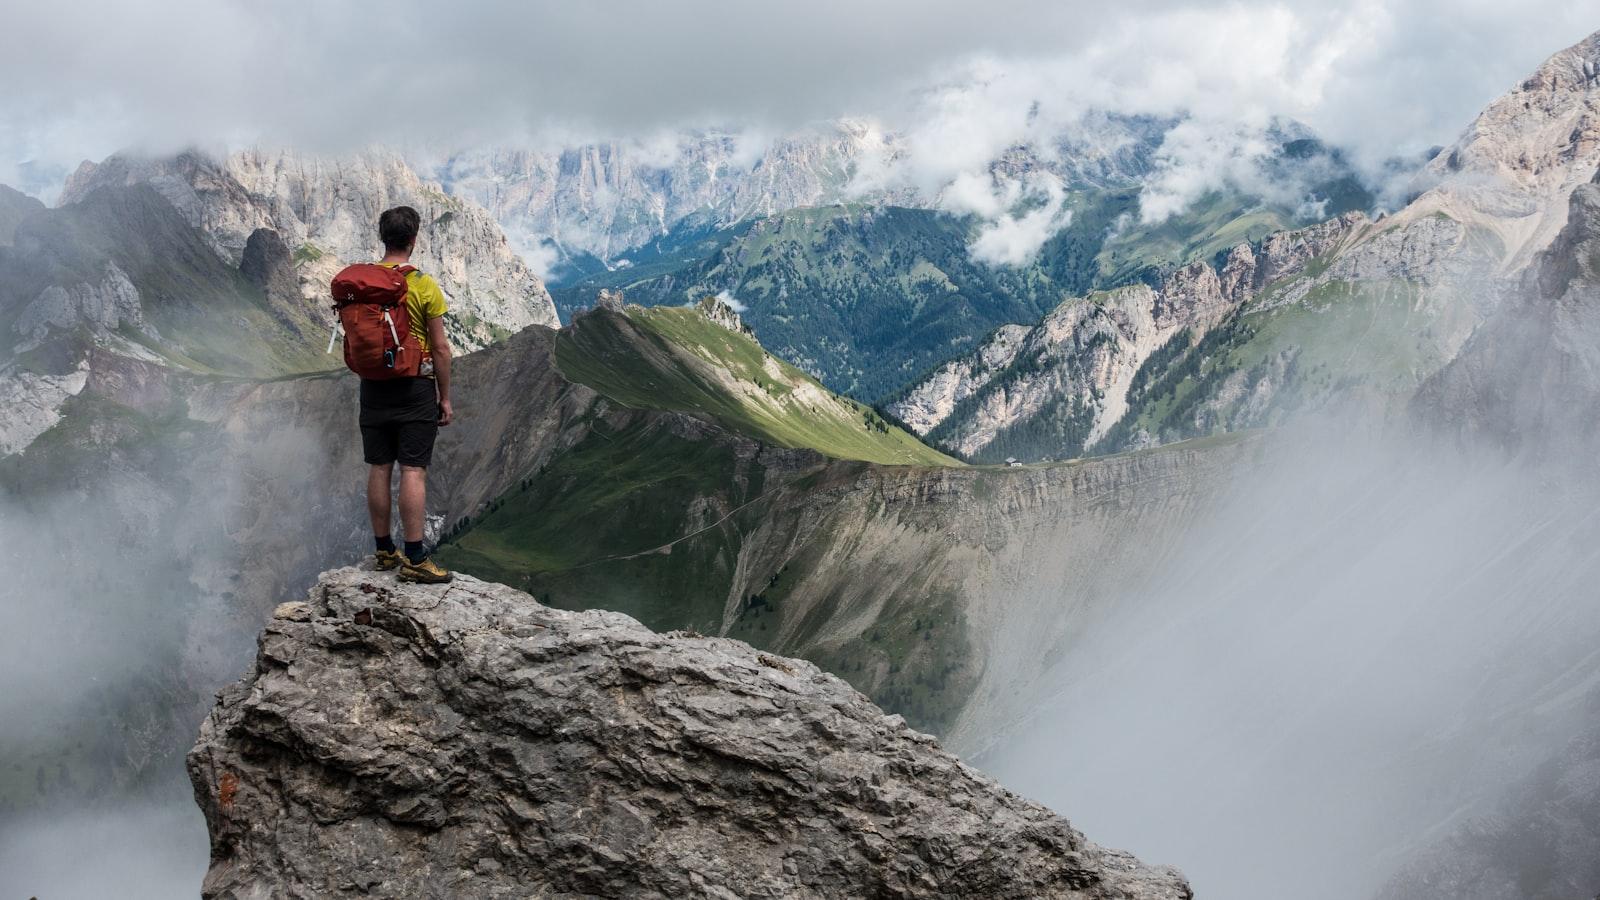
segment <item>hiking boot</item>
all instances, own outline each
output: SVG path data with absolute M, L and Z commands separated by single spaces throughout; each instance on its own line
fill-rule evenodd
M 398 549 L 391 551 L 378 550 L 375 554 L 375 568 L 379 571 L 385 571 L 392 570 L 398 567 L 404 562 L 405 558 Z
M 440 584 L 452 581 L 453 574 L 435 564 L 430 557 L 415 563 L 406 560 L 402 562 L 398 576 L 400 581 L 428 584 Z

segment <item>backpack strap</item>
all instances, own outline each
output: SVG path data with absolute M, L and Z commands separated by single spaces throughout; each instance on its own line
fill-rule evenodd
M 395 266 L 393 270 L 402 275 L 403 280 L 409 281 L 409 275 L 415 273 L 421 275 L 420 271 L 414 266 L 407 264 Z M 393 305 L 397 306 L 406 301 L 403 300 Z

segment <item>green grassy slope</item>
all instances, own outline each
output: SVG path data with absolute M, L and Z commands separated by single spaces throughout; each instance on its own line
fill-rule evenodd
M 1406 395 L 1445 362 L 1436 335 L 1466 326 L 1439 319 L 1440 312 L 1419 305 L 1419 286 L 1404 280 L 1357 282 L 1331 281 L 1318 286 L 1297 303 L 1275 306 L 1270 300 L 1288 285 L 1279 285 L 1195 342 L 1188 339 L 1151 357 L 1136 377 L 1128 411 L 1093 449 L 1102 452 L 1116 451 L 1142 429 L 1165 443 L 1238 427 L 1241 416 L 1248 414 L 1250 426 L 1268 424 L 1298 409 L 1315 407 L 1330 398 L 1364 396 L 1378 400 Z M 1249 409 L 1257 385 L 1269 387 L 1267 409 Z M 1443 315 L 1466 315 L 1462 309 L 1449 308 Z
M 669 273 L 610 272 L 606 280 L 626 290 L 630 300 L 649 305 L 678 305 L 721 290 L 730 290 L 747 308 L 746 318 L 766 346 L 778 355 L 815 373 L 831 388 L 874 402 L 949 355 L 967 348 L 1000 323 L 1035 320 L 1057 301 L 1062 291 L 1042 269 L 995 269 L 972 260 L 967 249 L 974 223 L 929 210 L 838 206 L 793 210 L 751 224 L 711 255 Z M 568 292 L 580 298 L 591 296 L 598 283 L 581 285 Z
M 748 527 L 756 518 L 723 518 L 761 496 L 765 477 L 760 466 L 740 467 L 731 443 L 678 433 L 667 423 L 642 417 L 617 427 L 597 418 L 587 438 L 500 499 L 440 551 L 443 561 L 475 575 L 532 590 L 550 605 L 599 606 L 624 611 L 657 628 L 699 627 L 713 632 L 720 617 L 742 524 Z
M 1210 259 L 1240 244 L 1257 241 L 1271 233 L 1309 223 L 1297 219 L 1287 210 L 1257 203 L 1233 193 L 1213 192 L 1201 198 L 1179 214 L 1155 223 L 1139 223 L 1135 216 L 1122 222 L 1097 251 L 1095 275 L 1091 287 L 1108 288 L 1143 279 L 1154 280 L 1157 273 L 1195 259 Z
M 731 430 L 777 446 L 814 449 L 830 456 L 889 464 L 954 465 L 956 461 L 930 448 L 863 405 L 833 394 L 805 373 L 767 353 L 754 339 L 716 325 L 695 309 L 678 307 L 630 308 L 623 314 L 601 310 L 585 316 L 557 336 L 556 362 L 565 375 L 628 407 L 688 412 L 706 417 Z
M 859 403 L 832 394 L 810 377 L 767 354 L 755 340 L 715 324 L 696 308 L 632 308 L 587 312 L 553 338 L 556 366 L 566 378 L 593 388 L 603 397 L 570 426 L 581 436 L 453 531 L 438 553 L 445 566 L 526 589 L 551 606 L 619 609 L 658 629 L 690 628 L 716 634 L 729 624 L 758 646 L 822 658 L 864 690 L 895 701 L 923 727 L 937 727 L 971 687 L 972 675 L 959 660 L 967 633 L 947 584 L 910 557 L 874 564 L 865 558 L 848 591 L 816 587 L 816 580 L 840 576 L 839 567 L 820 563 L 866 521 L 848 484 L 868 473 L 901 473 L 914 479 L 928 467 L 960 467 Z M 802 598 L 820 590 L 834 599 L 778 627 L 777 596 L 797 584 Z M 943 613 L 910 614 L 927 606 L 929 590 L 947 598 Z M 863 620 L 855 605 L 880 602 L 883 607 Z M 857 623 L 838 634 L 836 616 Z
M 875 549 L 864 546 L 885 511 L 856 481 L 873 473 L 865 462 L 823 460 L 811 455 L 758 452 L 744 440 L 683 429 L 683 420 L 647 412 L 595 415 L 589 436 L 494 503 L 437 551 L 442 564 L 526 590 L 548 605 L 564 608 L 604 608 L 623 612 L 658 630 L 686 629 L 741 638 L 760 648 L 816 660 L 924 729 L 940 729 L 976 683 L 962 601 L 942 561 L 878 538 Z M 912 527 L 943 535 L 936 522 Z M 901 535 L 905 524 L 895 523 L 889 533 Z

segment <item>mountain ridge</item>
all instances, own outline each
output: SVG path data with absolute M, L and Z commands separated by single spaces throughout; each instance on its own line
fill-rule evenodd
M 1267 426 L 1333 404 L 1366 403 L 1398 411 L 1463 349 L 1474 329 L 1494 316 L 1504 297 L 1517 293 L 1519 275 L 1565 224 L 1566 197 L 1600 170 L 1600 94 L 1582 73 L 1582 62 L 1600 60 L 1600 32 L 1548 58 L 1533 74 L 1487 107 L 1452 147 L 1442 149 L 1427 166 L 1418 195 L 1400 211 L 1355 230 L 1349 238 L 1308 255 L 1282 254 L 1283 248 L 1343 219 L 1235 246 L 1213 265 L 1196 259 L 1147 290 L 1126 288 L 1105 316 L 1095 314 L 1093 299 L 1065 301 L 1024 336 L 1014 329 L 996 333 L 974 350 L 950 360 L 890 400 L 886 410 L 938 445 L 991 462 L 1009 456 L 1035 460 L 1105 452 L 1230 429 Z M 1237 301 L 1225 316 L 1188 323 L 1180 336 L 1169 329 L 1141 342 L 1131 326 L 1110 327 L 1105 320 L 1154 321 L 1167 292 L 1216 279 L 1228 282 L 1221 294 Z M 1252 264 L 1258 256 L 1264 263 L 1242 297 L 1227 269 Z
M 59 202 L 70 205 L 102 185 L 149 183 L 192 225 L 201 231 L 221 258 L 237 267 L 250 236 L 259 229 L 271 229 L 293 251 L 305 307 L 325 306 L 326 284 L 342 265 L 375 258 L 379 250 L 375 224 L 382 209 L 405 203 L 420 209 L 423 224 L 414 263 L 438 280 L 451 301 L 453 315 L 448 323 L 452 339 L 464 350 L 475 349 L 533 323 L 556 324 L 555 310 L 541 281 L 511 248 L 497 224 L 475 203 L 446 195 L 437 185 L 423 181 L 398 154 L 375 151 L 343 157 L 324 157 L 258 149 L 236 151 L 219 160 L 195 150 L 159 159 L 117 154 L 100 163 L 85 162 L 69 178 Z

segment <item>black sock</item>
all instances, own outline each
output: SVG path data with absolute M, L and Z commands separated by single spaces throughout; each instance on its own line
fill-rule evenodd
M 395 551 L 396 547 L 391 535 L 375 535 L 376 549 L 381 552 L 387 552 L 391 553 Z
M 423 548 L 423 541 L 408 541 L 405 542 L 405 554 L 408 560 L 414 564 L 421 562 L 426 558 Z

